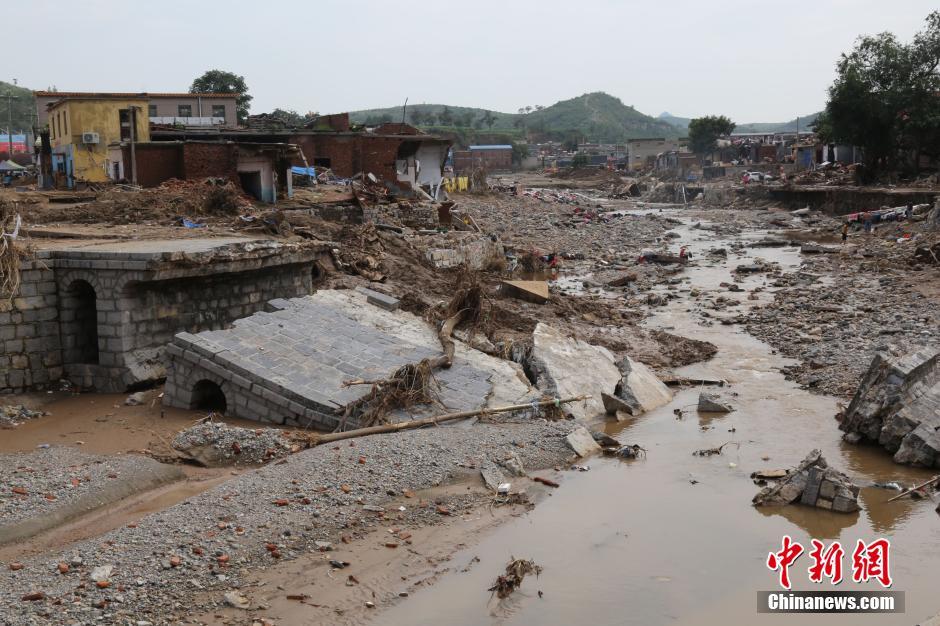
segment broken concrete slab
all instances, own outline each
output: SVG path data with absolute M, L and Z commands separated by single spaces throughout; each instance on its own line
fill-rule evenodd
M 763 489 L 753 498 L 753 503 L 758 506 L 777 506 L 797 503 L 842 513 L 851 513 L 859 510 L 858 500 L 859 488 L 848 476 L 828 466 L 820 450 L 815 449 L 795 468 L 782 476 L 776 484 Z M 769 479 L 773 477 L 767 473 L 760 476 L 761 479 Z
M 546 281 L 512 280 L 505 280 L 501 282 L 501 290 L 507 295 L 538 304 L 542 304 L 548 301 L 549 297 L 548 282 Z
M 482 465 L 481 470 L 481 476 L 486 487 L 494 492 L 498 490 L 499 485 L 506 482 L 505 476 L 497 464 L 489 460 L 485 460 Z
M 621 374 L 621 380 L 615 391 L 617 397 L 625 402 L 631 415 L 638 415 L 669 403 L 672 399 L 672 393 L 666 385 L 645 365 L 627 356 L 621 360 L 618 367 Z
M 702 392 L 699 396 L 697 408 L 699 412 L 718 413 L 728 413 L 733 411 L 734 409 L 731 405 L 724 401 L 716 394 L 709 394 Z
M 925 467 L 940 467 L 940 349 L 933 347 L 923 347 L 911 352 L 903 353 L 893 348 L 876 354 L 843 416 L 839 428 L 846 432 L 846 441 L 864 441 L 877 443 L 894 454 L 894 460 L 899 463 Z
M 620 413 L 624 413 L 631 414 L 634 409 L 634 405 L 629 404 L 620 398 L 612 394 L 602 393 L 602 400 L 605 410 L 608 415 Z
M 587 394 L 592 397 L 582 402 L 566 405 L 564 410 L 576 419 L 585 420 L 610 412 L 624 411 L 637 415 L 668 403 L 672 398 L 671 392 L 648 367 L 628 357 L 617 362 L 616 358 L 608 349 L 569 337 L 547 324 L 539 323 L 533 333 L 533 346 L 528 366 L 536 377 L 536 386 L 543 391 L 560 397 Z
M 586 457 L 590 455 L 601 451 L 601 447 L 587 429 L 582 426 L 567 435 L 566 440 L 568 444 L 577 455 L 581 457 Z
M 559 397 L 568 397 L 588 394 L 592 398 L 563 406 L 563 410 L 576 419 L 583 421 L 606 413 L 601 394 L 614 392 L 622 377 L 614 356 L 608 349 L 569 337 L 553 327 L 540 322 L 533 332 L 533 346 L 530 361 L 530 369 L 535 375 L 537 387 L 544 392 Z
M 825 246 L 813 243 L 808 243 L 801 246 L 800 252 L 804 254 L 834 254 L 839 252 L 841 248 L 832 246 Z
M 372 380 L 384 378 L 403 365 L 439 356 L 442 348 L 435 330 L 416 315 L 403 311 L 390 311 L 366 305 L 367 296 L 352 290 L 321 290 L 311 296 L 267 303 L 274 311 L 259 313 L 235 322 L 230 329 L 193 334 L 181 333 L 167 349 L 171 362 L 163 401 L 166 405 L 187 408 L 223 408 L 227 415 L 302 427 L 311 426 L 331 430 L 338 425 L 342 408 L 371 392 L 369 385 L 344 386 L 343 382 L 354 379 Z M 453 367 L 434 372 L 439 400 L 450 409 L 457 411 L 528 402 L 538 396 L 516 364 L 477 351 L 457 342 Z M 435 411 L 431 405 L 420 405 L 391 415 L 393 420 L 428 415 Z
M 607 282 L 607 286 L 616 287 L 625 286 L 636 281 L 638 277 L 637 273 L 633 272 L 629 272 Z

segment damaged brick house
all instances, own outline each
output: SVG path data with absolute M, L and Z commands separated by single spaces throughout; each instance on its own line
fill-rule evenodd
M 192 180 L 210 177 L 227 178 L 239 184 L 246 193 L 263 202 L 275 203 L 279 192 L 287 197 L 292 197 L 292 178 L 289 173 L 292 162 L 302 157 L 297 146 L 283 143 L 265 143 L 221 141 L 188 141 L 162 141 L 138 143 L 134 144 L 138 185 L 145 187 L 154 187 L 170 179 Z M 131 146 L 127 141 L 110 146 L 111 159 L 128 178 L 131 159 Z
M 350 128 L 348 113 L 315 118 L 303 128 L 285 128 L 280 124 L 261 124 L 252 128 L 235 130 L 217 129 L 183 129 L 151 128 L 151 137 L 154 142 L 169 141 L 231 142 L 240 146 L 247 144 L 294 144 L 303 153 L 294 157 L 293 165 L 310 165 L 331 170 L 336 176 L 348 178 L 360 173 L 371 174 L 389 183 L 408 189 L 419 187 L 433 189 L 442 183 L 444 163 L 452 143 L 449 139 L 425 133 L 407 124 L 385 124 L 370 130 Z

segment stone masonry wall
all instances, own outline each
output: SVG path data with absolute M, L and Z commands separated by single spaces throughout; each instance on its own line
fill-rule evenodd
M 62 367 L 58 312 L 58 297 L 53 273 L 40 259 L 23 263 L 21 270 L 21 288 L 12 300 L 0 300 L 0 345 L 3 349 L 0 355 L 0 393 L 8 393 L 28 388 L 41 390 L 56 383 L 62 376 Z
M 208 380 L 218 385 L 225 396 L 227 404 L 225 415 L 300 428 L 312 428 L 329 431 L 339 426 L 339 419 L 328 406 L 309 406 L 309 401 L 247 370 L 225 361 L 214 352 L 202 346 L 189 333 L 181 333 L 175 341 L 166 347 L 166 357 L 168 362 L 166 383 L 164 391 L 164 404 L 189 409 L 197 408 L 193 391 L 194 384 L 202 380 Z
M 60 258 L 41 251 L 35 260 L 22 264 L 20 292 L 11 300 L 0 300 L 0 393 L 15 393 L 31 390 L 44 390 L 64 377 L 77 386 L 103 392 L 121 392 L 136 385 L 157 381 L 165 376 L 163 349 L 176 332 L 221 329 L 235 320 L 263 309 L 267 300 L 311 294 L 317 265 L 302 254 L 293 262 L 257 267 L 264 259 L 239 260 L 214 273 L 185 276 L 186 267 L 162 280 L 156 280 L 147 262 L 130 255 L 115 255 L 113 260 L 87 260 L 80 257 Z

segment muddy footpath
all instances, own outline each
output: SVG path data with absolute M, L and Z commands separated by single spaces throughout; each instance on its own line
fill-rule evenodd
M 839 221 L 765 205 L 742 210 L 605 198 L 586 189 L 582 207 L 499 193 L 466 199 L 461 205 L 486 232 L 498 232 L 519 266 L 512 278 L 548 279 L 552 298 L 544 305 L 491 294 L 492 325 L 481 330 L 492 345 L 517 359 L 539 323 L 548 320 L 581 340 L 646 364 L 675 391 L 671 401 L 650 411 L 590 422 L 590 429 L 635 452 L 626 456 L 574 455 L 568 436 L 579 424 L 525 414 L 493 415 L 417 430 L 367 436 L 208 469 L 181 462 L 173 439 L 205 418 L 205 412 L 162 409 L 157 388 L 129 402 L 125 395 L 55 393 L 12 399 L 49 415 L 25 414 L 20 425 L 0 431 L 0 486 L 14 494 L 0 499 L 3 522 L 75 508 L 61 523 L 0 546 L 0 624 L 596 624 L 762 624 L 782 621 L 756 612 L 755 593 L 777 586 L 766 560 L 786 534 L 801 542 L 890 538 L 894 589 L 906 592 L 906 614 L 826 616 L 826 624 L 915 624 L 940 612 L 932 584 L 940 575 L 940 525 L 933 494 L 888 502 L 904 488 L 932 478 L 933 470 L 897 464 L 882 447 L 845 443 L 835 416 L 843 411 L 876 352 L 890 343 L 901 351 L 938 342 L 938 269 L 910 266 L 904 242 L 854 232 L 845 246 L 832 241 Z M 762 486 L 751 475 L 794 467 L 814 448 L 857 486 L 859 510 L 847 514 L 800 504 L 757 508 L 751 502 Z M 421 265 L 400 237 L 347 228 L 329 233 L 340 241 L 358 241 L 357 253 L 382 259 L 386 290 L 402 295 L 403 307 L 419 311 L 447 297 L 452 287 Z M 490 590 L 511 559 L 530 559 L 539 566 L 505 597 Z M 510 486 L 491 491 L 479 476 L 493 466 Z M 702 393 L 714 394 L 730 412 L 699 411 Z M 218 417 L 218 421 L 265 438 L 256 423 Z M 793 573 L 794 589 L 812 589 L 802 561 Z M 489 291 L 512 268 L 494 268 L 484 284 Z M 684 248 L 682 262 L 646 262 L 655 255 L 676 256 Z M 819 624 L 812 615 L 790 615 L 786 623 Z M 840 590 L 875 590 L 874 585 L 845 581 Z M 334 288 L 357 284 L 341 275 L 324 284 Z M 111 500 L 107 509 L 96 508 L 81 499 Z M 552 267 L 533 262 L 544 257 L 561 259 Z

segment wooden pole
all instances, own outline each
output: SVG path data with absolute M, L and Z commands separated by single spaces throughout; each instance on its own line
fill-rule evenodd
M 907 490 L 888 500 L 887 502 L 892 502 L 901 498 L 909 494 L 933 483 L 940 480 L 940 474 L 912 488 Z
M 315 440 L 316 445 L 368 435 L 394 432 L 480 415 L 485 415 L 522 410 L 535 407 L 543 407 L 552 405 L 556 403 L 555 398 L 532 403 L 514 405 L 492 408 L 484 408 L 447 414 L 403 422 L 373 426 L 341 432 L 318 435 L 314 435 L 310 438 Z M 583 395 L 557 400 L 558 404 L 564 404 L 589 399 L 589 395 Z

